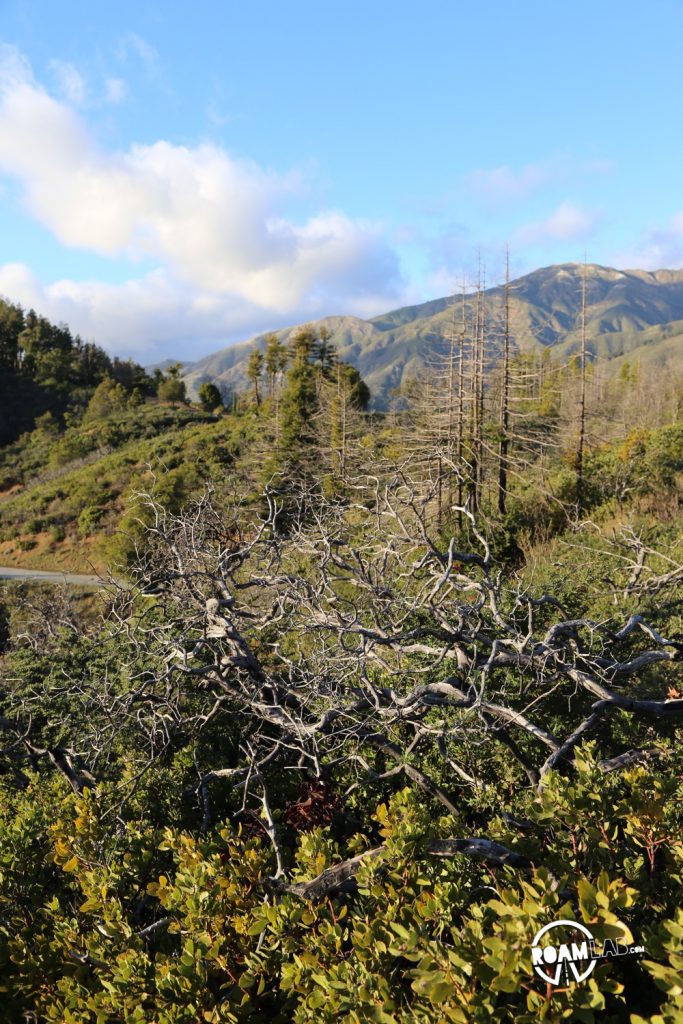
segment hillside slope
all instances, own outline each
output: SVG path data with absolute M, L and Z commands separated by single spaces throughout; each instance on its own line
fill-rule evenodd
M 125 523 L 131 497 L 137 490 L 152 486 L 151 466 L 162 473 L 157 482 L 171 506 L 186 499 L 205 478 L 224 477 L 252 423 L 248 417 L 238 423 L 227 417 L 217 417 L 191 407 L 174 408 L 156 401 L 151 404 L 72 426 L 60 435 L 39 428 L 12 445 L 0 449 L 0 565 L 78 571 L 91 566 L 100 571 L 120 553 L 109 545 L 114 533 Z M 134 518 L 127 528 L 134 531 Z

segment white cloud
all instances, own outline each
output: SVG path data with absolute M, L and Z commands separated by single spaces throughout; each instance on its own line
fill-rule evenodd
M 49 67 L 55 79 L 59 92 L 71 105 L 80 106 L 85 98 L 85 81 L 73 64 L 61 60 L 55 59 L 50 62 Z
M 377 225 L 352 219 L 340 211 L 323 211 L 300 223 L 288 216 L 287 207 L 299 185 L 297 174 L 278 175 L 213 145 L 180 146 L 164 140 L 112 153 L 98 147 L 81 117 L 67 104 L 53 98 L 36 82 L 26 61 L 15 51 L 6 51 L 0 65 L 0 170 L 20 181 L 27 209 L 66 246 L 80 248 L 113 258 L 157 263 L 160 276 L 129 282 L 114 301 L 112 286 L 59 282 L 44 290 L 43 299 L 62 308 L 69 304 L 72 315 L 60 317 L 102 340 L 111 336 L 104 312 L 125 297 L 131 311 L 137 308 L 149 331 L 153 309 L 158 323 L 171 327 L 177 314 L 174 289 L 179 288 L 195 315 L 198 305 L 220 315 L 222 333 L 234 335 L 235 328 L 275 321 L 343 311 L 367 314 L 381 311 L 396 296 L 400 281 L 397 256 L 386 244 Z M 152 289 L 147 303 L 140 289 Z M 4 269 L 3 281 L 17 271 Z M 163 316 L 163 309 L 173 309 L 172 318 Z M 26 290 L 38 288 L 34 280 Z
M 63 279 L 44 285 L 25 263 L 0 264 L 0 296 L 5 296 L 27 308 L 34 308 L 54 322 L 65 322 L 86 340 L 95 340 L 114 354 L 132 355 L 146 362 L 165 356 L 198 357 L 220 346 L 245 339 L 256 333 L 318 318 L 333 312 L 354 312 L 360 316 L 370 316 L 386 308 L 386 297 L 368 294 L 356 302 L 351 295 L 341 299 L 339 308 L 331 307 L 327 295 L 312 296 L 285 321 L 269 310 L 246 301 L 240 296 L 197 289 L 159 269 L 120 284 Z
M 148 75 L 152 78 L 157 78 L 160 64 L 159 54 L 155 47 L 137 33 L 133 31 L 129 31 L 120 38 L 116 47 L 116 55 L 120 62 L 126 63 L 132 54 L 140 60 L 146 68 Z
M 65 322 L 85 339 L 94 339 L 115 354 L 133 354 L 142 359 L 155 357 L 158 352 L 172 354 L 199 337 L 209 342 L 213 339 L 218 343 L 243 337 L 243 332 L 251 333 L 251 323 L 260 326 L 259 317 L 265 314 L 234 299 L 197 291 L 172 278 L 163 270 L 156 270 L 140 278 L 117 284 L 89 281 L 58 280 L 45 286 L 25 264 L 14 263 L 0 266 L 0 294 L 8 296 L 26 308 L 35 308 L 55 322 Z
M 30 64 L 23 54 L 14 46 L 2 43 L 0 47 L 0 90 L 7 91 L 24 82 L 33 82 L 33 74 Z
M 613 174 L 616 169 L 614 161 L 608 159 L 576 158 L 569 154 L 553 154 L 534 162 L 530 162 L 518 168 L 506 164 L 493 168 L 476 170 L 465 176 L 465 184 L 470 193 L 489 207 L 498 208 L 522 201 L 545 189 L 565 185 L 571 181 L 578 181 Z
M 666 268 L 680 268 L 683 264 L 683 212 L 679 212 L 671 218 L 665 226 L 651 228 L 646 234 L 639 245 L 617 254 L 614 261 L 615 265 L 650 270 Z
M 105 80 L 103 89 L 100 95 L 96 96 L 89 92 L 86 81 L 81 73 L 72 63 L 58 59 L 54 59 L 49 62 L 48 67 L 54 81 L 58 95 L 72 107 L 95 107 L 103 105 L 120 103 L 127 94 L 127 84 L 121 77 L 109 77 Z M 30 82 L 38 89 L 29 66 L 24 64 L 23 77 L 25 82 Z
M 503 204 L 524 198 L 535 191 L 550 179 L 553 167 L 549 161 L 527 164 L 516 170 L 507 164 L 495 168 L 475 170 L 468 175 L 466 181 L 472 191 L 486 201 Z
M 121 102 L 125 97 L 127 93 L 127 85 L 123 79 L 113 77 L 106 79 L 105 86 L 104 102 L 115 104 Z
M 585 240 L 592 235 L 602 219 L 600 214 L 587 211 L 570 201 L 563 201 L 545 220 L 530 222 L 524 225 L 515 232 L 513 240 L 515 244 L 522 245 L 542 244 L 556 242 L 576 242 Z

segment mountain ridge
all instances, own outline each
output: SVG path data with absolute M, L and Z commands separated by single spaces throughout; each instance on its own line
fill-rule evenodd
M 659 345 L 662 364 L 683 369 L 683 269 L 623 270 L 589 263 L 586 267 L 586 332 L 592 358 L 611 360 L 628 356 L 638 360 L 640 347 L 651 363 Z M 422 371 L 432 354 L 446 351 L 459 317 L 460 294 L 402 307 L 366 320 L 352 316 L 329 316 L 309 323 L 312 328 L 328 327 L 341 358 L 357 367 L 370 387 L 375 407 L 387 407 L 391 391 Z M 579 346 L 583 263 L 566 263 L 537 269 L 510 282 L 510 324 L 513 347 L 524 353 L 551 348 L 562 357 L 569 357 Z M 246 362 L 253 347 L 262 347 L 268 334 L 275 333 L 283 344 L 305 324 L 258 334 L 245 341 L 217 351 L 190 365 L 184 375 L 191 392 L 208 379 L 231 391 L 246 387 Z M 489 358 L 495 362 L 501 346 L 504 286 L 499 284 L 484 291 L 489 326 Z M 676 323 L 681 345 L 671 344 L 671 328 Z M 471 306 L 474 292 L 465 294 L 465 303 Z

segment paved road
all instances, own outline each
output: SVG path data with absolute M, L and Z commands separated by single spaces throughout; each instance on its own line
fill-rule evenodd
M 30 580 L 58 584 L 67 584 L 88 587 L 100 588 L 104 583 L 98 576 L 77 574 L 62 572 L 4 567 L 0 567 L 0 580 Z

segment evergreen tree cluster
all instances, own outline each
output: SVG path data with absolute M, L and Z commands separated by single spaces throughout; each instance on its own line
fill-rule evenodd
M 107 378 L 118 384 L 129 394 L 137 390 L 142 395 L 155 393 L 154 382 L 141 366 L 130 360 L 112 359 L 99 345 L 84 341 L 64 324 L 55 325 L 32 310 L 25 311 L 18 305 L 0 298 L 0 443 L 7 443 L 23 432 L 32 428 L 38 417 L 48 412 L 61 418 L 68 408 L 75 409 L 86 407 L 94 388 Z
M 331 437 L 341 444 L 342 422 L 348 410 L 361 412 L 367 408 L 370 398 L 370 391 L 356 368 L 338 358 L 330 331 L 324 326 L 317 330 L 307 325 L 296 332 L 288 344 L 283 344 L 275 333 L 266 339 L 264 352 L 256 347 L 250 354 L 247 371 L 251 386 L 247 400 L 258 409 L 264 401 L 272 415 L 274 426 L 274 442 L 278 451 L 289 456 L 298 451 L 302 442 Z M 321 432 L 321 419 L 327 422 Z

